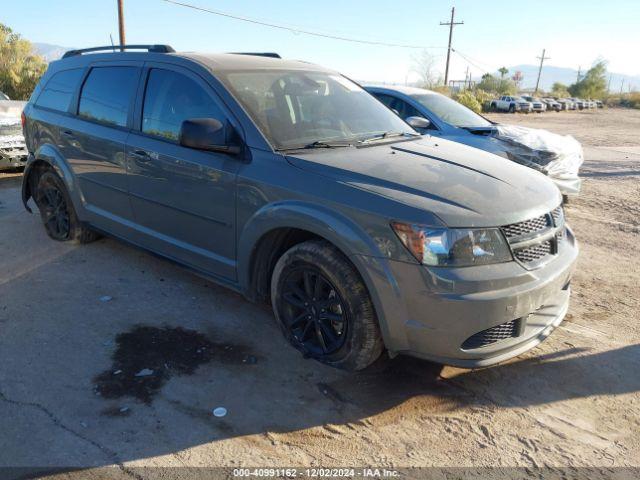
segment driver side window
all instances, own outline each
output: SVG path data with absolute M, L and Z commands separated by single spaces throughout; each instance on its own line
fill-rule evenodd
M 192 118 L 214 118 L 224 123 L 225 119 L 224 115 L 208 93 L 196 82 L 183 74 L 173 71 L 153 68 L 149 73 L 145 94 L 142 119 L 142 132 L 176 142 L 178 141 L 180 129 L 183 121 Z

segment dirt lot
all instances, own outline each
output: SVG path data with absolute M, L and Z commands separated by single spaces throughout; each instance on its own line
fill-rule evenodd
M 36 216 L 24 212 L 19 201 L 19 176 L 0 180 L 0 466 L 83 468 L 113 466 L 108 475 L 148 477 L 154 472 L 134 466 L 340 466 L 415 467 L 419 466 L 526 467 L 522 474 L 536 474 L 535 467 L 575 467 L 574 474 L 594 477 L 577 467 L 640 467 L 640 111 L 609 110 L 587 112 L 492 116 L 502 122 L 538 127 L 576 136 L 585 145 L 584 193 L 566 209 L 582 249 L 573 285 L 573 303 L 565 323 L 540 347 L 503 365 L 474 372 L 403 358 L 382 362 L 370 371 L 350 375 L 301 358 L 282 338 L 269 311 L 165 261 L 110 239 L 79 247 L 49 241 Z M 134 376 L 145 368 L 165 371 L 160 378 Z M 212 416 L 212 409 L 223 406 L 229 412 L 223 417 Z M 105 475 L 105 471 L 83 470 L 80 477 Z

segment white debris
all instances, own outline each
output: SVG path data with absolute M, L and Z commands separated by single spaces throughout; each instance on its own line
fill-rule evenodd
M 130 407 L 124 406 L 119 409 L 119 411 L 120 413 L 124 413 L 128 411 Z
M 100 301 L 103 302 L 108 302 L 112 300 L 113 298 L 113 297 L 106 295 L 101 297 L 100 296 Z
M 118 374 L 122 373 L 122 370 L 117 370 L 113 372 L 113 375 L 120 375 Z
M 216 417 L 222 417 L 226 416 L 227 412 L 227 409 L 223 407 L 218 407 L 213 410 L 213 415 Z
M 510 144 L 514 147 L 510 152 L 515 155 L 517 161 L 531 167 L 540 169 L 552 178 L 562 180 L 566 188 L 573 189 L 577 193 L 580 189 L 579 169 L 583 162 L 584 158 L 582 146 L 576 139 L 569 135 L 563 136 L 544 130 L 517 126 L 503 125 L 497 125 L 495 137 Z
M 135 374 L 135 377 L 140 377 L 149 376 L 153 374 L 154 372 L 153 370 L 146 368 L 139 371 L 139 372 Z

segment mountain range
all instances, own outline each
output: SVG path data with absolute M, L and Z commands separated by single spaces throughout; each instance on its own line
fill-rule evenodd
M 572 68 L 553 66 L 543 66 L 540 82 L 540 88 L 547 91 L 551 90 L 553 83 L 558 82 L 568 85 L 576 82 L 578 75 L 578 70 Z M 522 64 L 508 67 L 509 71 L 508 75 L 511 76 L 517 71 L 521 72 L 523 76 L 523 80 L 521 84 L 521 89 L 533 89 L 535 86 L 539 66 L 533 65 Z M 619 92 L 622 80 L 624 80 L 623 89 L 626 93 L 630 85 L 634 89 L 640 89 L 640 74 L 635 76 L 609 72 L 611 77 L 610 88 L 611 92 Z M 583 76 L 586 72 L 588 67 L 581 70 Z M 493 75 L 500 76 L 497 72 Z

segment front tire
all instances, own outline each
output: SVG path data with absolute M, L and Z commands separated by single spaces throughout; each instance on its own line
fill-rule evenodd
M 51 171 L 47 171 L 39 178 L 34 197 L 35 202 L 40 212 L 43 224 L 49 237 L 57 241 L 74 241 L 78 243 L 88 243 L 97 239 L 99 235 L 82 224 L 78 218 L 66 188 L 60 177 Z
M 287 251 L 278 261 L 273 272 L 271 286 L 271 299 L 275 315 L 288 341 L 306 356 L 335 367 L 350 371 L 365 369 L 380 356 L 384 347 L 374 308 L 368 292 L 359 274 L 345 256 L 328 242 L 313 240 L 296 245 Z

